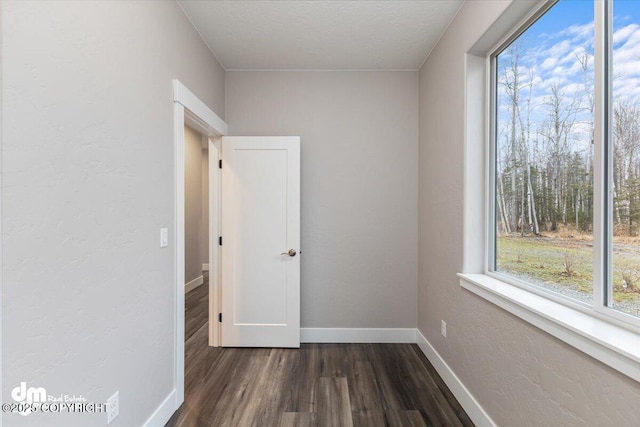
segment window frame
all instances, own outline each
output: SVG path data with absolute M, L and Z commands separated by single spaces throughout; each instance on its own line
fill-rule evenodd
M 518 286 L 487 274 L 488 258 L 488 238 L 491 229 L 487 214 L 491 201 L 489 197 L 490 99 L 490 54 L 522 28 L 538 13 L 556 2 L 549 0 L 540 0 L 536 2 L 512 2 L 464 54 L 464 109 L 461 125 L 463 129 L 463 213 L 462 234 L 463 240 L 461 269 L 458 275 L 460 290 L 467 294 L 463 298 L 480 298 L 517 318 L 640 383 L 640 329 L 585 307 L 560 299 L 533 286 Z
M 636 333 L 640 333 L 640 318 L 608 306 L 613 297 L 612 274 L 612 257 L 609 251 L 612 246 L 612 238 L 613 192 L 609 191 L 612 184 L 612 157 L 613 143 L 611 126 L 612 84 L 612 0 L 594 1 L 594 141 L 594 174 L 593 178 L 594 198 L 593 227 L 593 300 L 592 304 L 571 298 L 501 272 L 496 271 L 496 185 L 497 167 L 496 154 L 497 132 L 497 85 L 498 80 L 497 57 L 553 7 L 557 4 L 559 0 L 548 0 L 541 3 L 518 25 L 513 28 L 489 51 L 487 62 L 488 90 L 488 123 L 486 173 L 485 251 L 484 274 L 490 277 L 605 321 Z

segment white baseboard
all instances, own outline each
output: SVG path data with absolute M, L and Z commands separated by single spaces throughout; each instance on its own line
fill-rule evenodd
M 434 367 L 475 425 L 479 427 L 496 427 L 495 423 L 480 405 L 474 397 L 460 380 L 455 373 L 422 334 L 419 330 L 416 330 L 416 340 L 418 345 L 429 361 Z
M 207 263 L 203 263 L 202 266 L 202 270 L 205 271 L 209 271 L 209 264 Z
M 143 425 L 143 427 L 164 427 L 167 422 L 178 408 L 177 399 L 176 401 L 177 394 L 175 388 L 171 392 L 154 412 L 147 420 Z
M 300 328 L 301 342 L 306 343 L 416 343 L 416 329 L 412 328 Z
M 204 283 L 204 279 L 202 275 L 185 284 L 185 293 L 189 292 L 190 291 L 203 284 Z

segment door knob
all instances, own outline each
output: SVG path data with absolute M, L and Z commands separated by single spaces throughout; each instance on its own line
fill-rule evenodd
M 287 252 L 281 253 L 281 255 L 287 255 L 291 257 L 294 257 L 296 254 L 297 253 L 296 250 L 292 249 L 291 249 Z

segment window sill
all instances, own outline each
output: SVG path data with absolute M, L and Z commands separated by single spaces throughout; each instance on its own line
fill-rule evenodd
M 635 380 L 640 382 L 640 334 L 631 331 L 580 311 L 571 308 L 515 286 L 483 274 L 459 274 L 460 286 L 489 301 L 518 317 L 524 320 Z

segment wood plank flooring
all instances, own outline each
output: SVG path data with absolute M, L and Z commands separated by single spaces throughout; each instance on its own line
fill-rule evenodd
M 203 284 L 186 293 L 185 298 L 185 341 L 189 341 L 187 340 L 204 325 L 208 322 L 208 295 L 209 275 L 208 271 L 204 271 L 203 276 L 204 280 Z
M 229 426 L 319 427 L 382 426 L 473 426 L 471 422 L 442 380 L 417 346 L 409 344 L 303 344 L 300 349 L 211 348 L 207 344 L 208 327 L 206 323 L 188 337 L 185 346 L 185 402 L 165 426 L 172 427 Z

